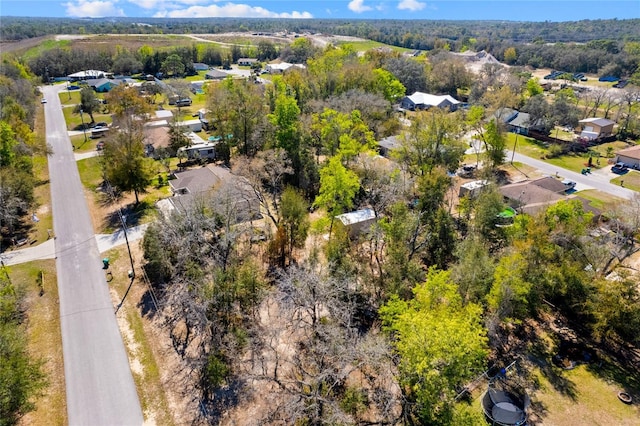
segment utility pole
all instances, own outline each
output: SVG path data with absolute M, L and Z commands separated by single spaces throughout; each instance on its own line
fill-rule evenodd
M 83 118 L 83 111 L 81 108 L 80 111 L 82 125 L 84 137 L 84 142 L 86 143 L 87 141 L 86 130 Z
M 516 133 L 516 135 L 514 143 L 514 147 L 512 153 L 511 164 L 513 165 L 514 158 L 515 154 L 516 148 L 518 137 L 518 133 Z

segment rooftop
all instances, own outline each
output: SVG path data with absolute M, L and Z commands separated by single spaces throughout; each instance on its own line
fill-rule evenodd
M 597 118 L 593 117 L 595 118 L 588 118 L 581 120 L 579 120 L 579 124 L 580 123 L 594 124 L 599 126 L 602 127 L 610 125 L 615 124 L 615 122 L 611 120 L 604 118 Z
M 454 98 L 449 95 L 434 95 L 421 92 L 416 92 L 408 97 L 414 104 L 419 105 L 440 106 L 444 101 L 447 101 L 454 105 L 461 103 Z
M 375 219 L 375 212 L 371 209 L 368 208 L 343 214 L 342 214 L 335 217 L 342 222 L 346 226 L 358 223 L 365 222 L 369 220 Z
M 617 151 L 616 154 L 635 159 L 640 159 L 640 145 L 636 145 Z

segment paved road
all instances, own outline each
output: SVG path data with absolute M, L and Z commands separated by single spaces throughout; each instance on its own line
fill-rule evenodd
M 577 182 L 576 189 L 578 191 L 586 189 L 596 189 L 609 194 L 628 200 L 632 198 L 636 192 L 608 182 L 616 175 L 609 173 L 609 168 L 594 171 L 593 174 L 585 175 L 558 167 L 540 160 L 535 159 L 518 153 L 514 153 L 513 160 L 530 166 L 550 175 L 555 175 L 556 173 L 565 178 Z M 511 161 L 513 151 L 507 151 L 506 160 Z
M 124 345 L 116 321 L 94 233 L 58 96 L 59 87 L 49 86 L 42 89 L 48 102 L 45 107 L 47 141 L 54 151 L 49 160 L 49 166 L 52 201 L 53 225 L 56 236 L 55 245 L 58 282 L 68 418 L 70 425 L 139 425 L 143 423 L 143 416 Z

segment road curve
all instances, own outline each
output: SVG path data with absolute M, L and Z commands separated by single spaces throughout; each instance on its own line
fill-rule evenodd
M 514 161 L 529 165 L 549 175 L 554 175 L 557 173 L 561 176 L 576 182 L 579 187 L 584 186 L 598 190 L 623 199 L 630 200 L 636 192 L 620 186 L 609 183 L 610 177 L 597 172 L 586 175 L 568 170 L 540 160 L 517 153 L 517 151 L 514 155 L 513 151 L 506 151 L 506 161 Z
M 48 103 L 44 104 L 47 141 L 53 151 L 49 158 L 49 168 L 57 269 L 68 419 L 70 425 L 142 425 L 143 416 L 124 345 L 117 324 L 104 273 L 89 213 L 58 96 L 59 87 L 49 86 L 41 88 Z

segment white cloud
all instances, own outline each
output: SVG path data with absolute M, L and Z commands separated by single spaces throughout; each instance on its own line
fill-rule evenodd
M 141 8 L 149 10 L 153 9 L 160 10 L 164 10 L 168 8 L 173 9 L 179 8 L 186 5 L 187 6 L 202 4 L 209 2 L 211 0 L 127 0 L 132 4 Z
M 372 8 L 364 5 L 364 0 L 351 0 L 348 5 L 348 9 L 356 13 L 361 13 L 363 12 L 372 10 Z
M 263 18 L 283 18 L 306 19 L 314 18 L 312 14 L 308 12 L 300 12 L 296 11 L 279 13 L 268 10 L 261 7 L 256 7 L 243 4 L 227 3 L 221 6 L 216 5 L 202 6 L 192 6 L 185 9 L 181 9 L 169 11 L 164 10 L 158 12 L 153 16 L 158 17 L 189 18 L 202 17 L 240 17 Z
M 401 0 L 398 5 L 397 8 L 400 10 L 405 10 L 416 11 L 424 9 L 426 7 L 426 3 L 420 2 L 416 0 Z
M 125 16 L 124 11 L 121 9 L 116 7 L 114 1 L 103 1 L 77 0 L 73 2 L 64 3 L 63 6 L 66 7 L 66 15 L 73 17 L 106 17 Z

